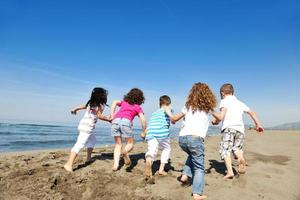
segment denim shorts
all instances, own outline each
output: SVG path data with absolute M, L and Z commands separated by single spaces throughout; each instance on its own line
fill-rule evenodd
M 112 121 L 111 134 L 111 136 L 115 137 L 118 136 L 125 138 L 132 138 L 133 136 L 132 124 L 130 120 L 125 118 L 117 118 Z

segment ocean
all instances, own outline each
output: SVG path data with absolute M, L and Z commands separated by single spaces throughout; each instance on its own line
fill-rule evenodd
M 35 123 L 16 123 L 0 122 L 0 152 L 28 151 L 31 150 L 54 149 L 67 148 L 71 148 L 76 141 L 78 134 L 77 130 L 77 126 L 73 125 L 62 125 Z M 110 134 L 110 128 L 98 126 L 95 130 L 96 134 L 97 142 L 97 146 L 101 146 L 110 145 L 114 143 L 113 138 Z M 219 135 L 219 127 L 210 127 L 207 135 Z M 141 129 L 134 129 L 134 137 L 137 142 L 143 141 L 139 136 Z M 172 126 L 170 130 L 172 138 L 176 138 L 179 132 L 179 128 L 174 128 Z

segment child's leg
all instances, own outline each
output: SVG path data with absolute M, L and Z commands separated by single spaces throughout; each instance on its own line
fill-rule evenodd
M 88 140 L 86 145 L 87 149 L 87 158 L 86 160 L 87 162 L 91 160 L 91 155 L 93 151 L 94 147 L 96 143 L 96 138 L 94 133 L 92 133 Z
M 115 141 L 114 157 L 114 162 L 112 170 L 114 171 L 118 170 L 120 157 L 122 145 L 122 140 L 120 136 L 116 136 L 114 137 Z
M 238 171 L 240 174 L 244 174 L 246 171 L 245 167 L 246 163 L 243 153 L 243 148 L 245 136 L 245 134 L 240 132 L 237 132 L 235 136 L 235 138 L 233 146 L 233 151 L 238 160 Z
M 86 162 L 92 161 L 91 160 L 91 155 L 93 151 L 93 148 L 87 148 L 87 155 Z
M 222 136 L 220 146 L 220 154 L 222 159 L 224 159 L 225 165 L 227 169 L 227 173 L 224 178 L 227 179 L 233 178 L 234 177 L 233 168 L 232 170 L 231 154 L 230 156 L 233 147 L 234 135 L 235 133 L 230 129 L 225 129 Z
M 190 153 L 189 154 L 190 159 L 193 178 L 192 185 L 192 191 L 194 199 L 203 199 L 207 197 L 203 195 L 203 194 L 205 183 L 204 179 L 205 175 L 205 168 L 204 163 L 205 155 L 204 140 L 199 137 L 193 137 L 193 136 L 188 138 L 188 141 L 187 146 Z
M 131 163 L 130 157 L 129 157 L 128 153 L 132 151 L 134 142 L 134 139 L 130 137 L 125 139 L 126 141 L 126 145 L 122 152 L 124 156 L 124 161 L 126 165 L 130 165 Z
M 179 145 L 183 151 L 187 153 L 188 155 L 187 159 L 183 168 L 183 170 L 180 181 L 183 183 L 187 183 L 188 179 L 188 177 L 192 178 L 193 174 L 192 173 L 192 168 L 191 157 L 188 145 L 188 137 L 186 136 L 183 136 L 179 137 Z
M 159 174 L 162 175 L 166 175 L 167 173 L 166 171 L 165 173 L 164 167 L 165 169 L 165 164 L 167 164 L 170 157 L 171 151 L 170 139 L 164 139 L 166 140 L 162 140 L 159 144 L 159 145 L 162 149 L 161 158 L 161 162 L 159 170 Z
M 152 164 L 156 157 L 158 149 L 158 144 L 159 146 L 157 139 L 156 140 L 155 138 L 148 141 L 147 140 L 148 146 L 148 150 L 145 155 L 146 159 L 146 163 L 144 175 L 147 177 L 152 177 Z
M 228 155 L 224 158 L 224 161 L 227 169 L 227 173 L 224 177 L 224 179 L 230 179 L 234 177 L 234 173 L 232 167 L 232 163 L 230 154 Z
M 64 166 L 65 170 L 66 170 L 70 172 L 74 171 L 73 170 L 73 164 L 77 156 L 77 153 L 76 153 L 72 151 L 71 152 L 69 158 L 67 162 Z
M 92 134 L 84 133 L 80 133 L 77 139 L 77 141 L 71 150 L 71 152 L 69 158 L 67 162 L 64 166 L 64 168 L 68 171 L 73 171 L 73 164 L 80 150 L 85 146 L 91 135 Z

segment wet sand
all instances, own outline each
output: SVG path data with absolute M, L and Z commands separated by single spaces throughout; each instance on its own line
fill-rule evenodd
M 51 199 L 55 200 L 70 199 L 100 199 L 105 200 L 132 199 L 136 200 L 147 199 L 158 200 L 167 199 L 180 200 L 191 199 L 191 187 L 182 187 L 176 179 L 179 176 L 186 157 L 178 145 L 177 141 L 172 141 L 172 162 L 167 166 L 168 172 L 167 177 L 155 176 L 155 184 L 151 185 L 146 183 L 143 176 L 144 164 L 144 154 L 146 147 L 146 143 L 138 143 L 131 154 L 132 164 L 127 170 L 124 165 L 115 174 L 111 171 L 113 155 L 113 147 L 95 148 L 92 162 L 85 164 L 85 151 L 81 152 L 74 166 L 75 169 L 73 173 L 66 172 L 62 167 L 68 158 L 69 150 L 36 151 L 28 152 L 0 153 L 0 199 Z M 220 158 L 218 152 L 220 137 L 208 137 L 206 141 L 206 181 L 205 194 L 211 200 L 226 199 L 235 200 L 266 199 L 275 200 L 279 199 L 300 200 L 300 131 L 267 131 L 263 136 L 250 131 L 246 137 L 245 156 L 248 164 L 246 175 L 237 175 L 231 180 L 223 180 L 225 169 L 224 163 Z M 155 161 L 153 168 L 155 172 L 158 168 L 159 161 Z M 236 170 L 236 160 L 233 164 Z

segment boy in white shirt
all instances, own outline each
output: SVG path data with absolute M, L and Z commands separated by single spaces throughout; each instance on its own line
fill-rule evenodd
M 222 136 L 220 146 L 220 154 L 222 159 L 224 159 L 227 170 L 227 174 L 225 175 L 224 179 L 231 179 L 235 176 L 232 168 L 231 153 L 232 151 L 234 155 L 238 160 L 238 171 L 241 175 L 245 173 L 245 167 L 246 163 L 243 154 L 243 145 L 245 137 L 245 130 L 243 120 L 243 113 L 246 112 L 253 120 L 256 126 L 256 130 L 259 132 L 263 132 L 263 129 L 255 113 L 251 111 L 249 107 L 242 102 L 237 99 L 234 95 L 234 90 L 231 84 L 227 83 L 222 86 L 220 90 L 221 99 L 220 106 L 220 113 L 211 113 L 215 118 L 212 123 L 216 126 L 222 120 L 222 126 L 221 130 L 222 132 Z

